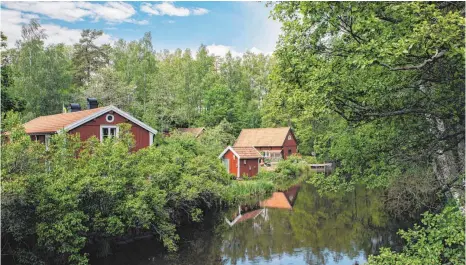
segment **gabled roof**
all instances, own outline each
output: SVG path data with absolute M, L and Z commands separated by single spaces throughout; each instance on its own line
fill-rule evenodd
M 300 185 L 296 185 L 283 192 L 273 192 L 272 197 L 260 202 L 260 207 L 272 208 L 287 209 L 291 210 L 292 209 L 297 196 L 297 194 L 300 188 Z
M 37 133 L 54 133 L 66 127 L 67 126 L 93 114 L 100 112 L 104 107 L 74 112 L 57 114 L 53 115 L 43 116 L 38 117 L 28 122 L 23 125 L 25 129 L 26 133 L 30 134 Z
M 187 133 L 191 134 L 195 137 L 199 137 L 200 134 L 204 131 L 204 127 L 200 127 L 202 128 L 178 128 L 177 130 L 181 132 L 182 133 Z
M 98 108 L 88 110 L 84 110 L 75 112 L 58 114 L 38 117 L 24 124 L 26 133 L 30 134 L 51 133 L 56 133 L 62 130 L 69 131 L 110 111 L 113 111 L 152 133 L 156 134 L 157 131 L 134 117 L 112 105 Z
M 250 219 L 254 219 L 264 211 L 264 209 L 258 209 L 242 214 L 240 214 L 232 221 L 231 222 L 225 217 L 226 222 L 231 226 L 235 225 L 237 223 L 243 222 Z
M 282 127 L 278 128 L 265 128 L 243 129 L 233 145 L 234 147 L 243 146 L 282 146 L 286 139 L 287 135 L 290 130 L 290 127 Z
M 230 150 L 239 158 L 242 159 L 248 159 L 261 158 L 263 157 L 259 151 L 253 147 L 249 146 L 250 147 L 234 147 L 228 146 L 219 156 L 219 158 L 222 158 L 227 151 Z

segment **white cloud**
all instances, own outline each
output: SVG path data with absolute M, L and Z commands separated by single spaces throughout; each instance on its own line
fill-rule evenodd
M 206 47 L 209 53 L 213 55 L 222 57 L 226 55 L 230 51 L 233 57 L 239 56 L 242 56 L 242 53 L 235 50 L 233 47 L 229 46 L 212 44 L 207 46 Z
M 69 45 L 77 43 L 81 37 L 82 30 L 78 29 L 71 29 L 57 25 L 53 24 L 45 24 L 41 26 L 45 29 L 45 33 L 47 34 L 47 38 L 44 42 L 46 45 L 53 44 L 63 43 Z M 109 35 L 105 33 L 97 39 L 96 39 L 95 43 L 98 45 L 107 44 L 112 44 L 115 40 Z
M 140 9 L 143 12 L 147 13 L 151 15 L 157 15 L 164 16 L 162 15 L 173 16 L 181 16 L 198 15 L 202 15 L 206 14 L 210 11 L 204 8 L 196 8 L 190 9 L 183 7 L 177 7 L 171 2 L 164 2 L 162 3 L 154 4 L 146 3 L 142 3 Z
M 252 48 L 248 50 L 248 51 L 255 54 L 265 53 L 263 51 L 255 47 Z
M 23 24 L 27 24 L 33 18 L 38 18 L 38 15 L 29 14 L 25 14 L 18 11 L 2 9 L 1 12 L 1 29 L 7 37 L 7 43 L 10 48 L 14 47 L 16 41 L 21 39 L 21 28 Z M 70 45 L 78 42 L 81 36 L 81 29 L 72 29 L 53 24 L 43 24 L 42 27 L 45 31 L 47 38 L 44 42 L 46 45 L 62 43 Z M 103 35 L 96 40 L 96 44 L 101 45 L 101 44 L 110 43 L 110 44 L 114 42 L 114 38 L 109 35 L 104 33 Z
M 77 3 L 71 2 L 3 2 L 2 5 L 7 8 L 14 10 L 26 12 L 30 12 L 38 14 L 47 16 L 54 19 L 58 19 L 70 22 L 80 20 L 84 17 L 89 16 L 93 13 L 91 11 L 81 8 L 77 7 Z M 2 14 L 4 10 L 3 8 Z
M 204 8 L 196 8 L 192 10 L 192 13 L 195 15 L 203 15 L 209 13 L 209 10 L 208 10 Z
M 127 22 L 139 25 L 148 25 L 149 23 L 149 21 L 147 20 L 138 20 L 140 21 L 132 19 L 127 21 L 125 22 Z
M 137 11 L 129 4 L 121 2 L 106 2 L 105 4 L 101 4 L 86 2 L 2 2 L 3 7 L 17 11 L 28 12 L 49 17 L 49 18 L 62 20 L 70 22 L 80 21 L 87 17 L 95 19 L 97 21 L 101 19 L 113 23 L 119 23 L 128 21 Z M 2 14 L 6 10 L 2 7 Z

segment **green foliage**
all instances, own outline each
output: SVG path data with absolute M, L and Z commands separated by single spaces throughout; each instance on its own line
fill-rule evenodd
M 235 181 L 228 187 L 227 200 L 232 201 L 239 201 L 249 199 L 252 197 L 262 196 L 270 193 L 275 190 L 275 185 L 271 180 L 263 179 L 259 179 L 255 180 Z
M 236 134 L 243 128 L 259 127 L 261 120 L 260 109 L 269 85 L 268 75 L 273 64 L 271 57 L 246 53 L 241 57 L 234 57 L 230 54 L 223 58 L 209 55 L 206 46 L 201 45 L 195 55 L 189 49 L 170 52 L 166 50 L 159 52 L 154 51 L 151 34 L 147 33 L 139 40 L 129 42 L 122 40 L 117 41 L 114 46 L 96 44 L 97 39 L 103 35 L 103 31 L 91 30 L 83 30 L 80 41 L 72 47 L 62 45 L 44 46 L 43 41 L 47 34 L 35 20 L 24 26 L 24 38 L 19 48 L 2 52 L 2 88 L 9 88 L 2 91 L 2 112 L 13 110 L 23 111 L 25 121 L 41 115 L 61 113 L 63 105 L 73 102 L 85 104 L 85 97 L 96 97 L 102 106 L 112 104 L 132 114 L 151 126 L 160 130 L 184 127 L 215 127 L 225 120 L 233 126 L 231 133 Z
M 440 214 L 425 213 L 422 221 L 422 225 L 415 225 L 414 228 L 406 231 L 400 230 L 399 233 L 406 242 L 403 252 L 399 253 L 393 252 L 387 248 L 382 248 L 379 256 L 370 256 L 368 264 L 373 265 L 378 264 L 382 265 L 401 264 L 419 265 L 424 264 L 464 264 L 465 256 L 464 248 L 465 240 L 465 219 L 464 215 L 457 206 L 447 206 Z
M 107 51 L 109 47 L 105 45 L 99 46 L 94 42 L 103 35 L 103 31 L 93 30 L 87 29 L 82 31 L 81 37 L 78 43 L 74 45 L 74 49 L 72 61 L 73 61 L 74 82 L 79 86 L 87 85 L 91 78 L 91 74 L 95 72 L 104 65 L 108 63 L 108 55 Z
M 308 164 L 302 157 L 295 155 L 291 155 L 285 160 L 279 161 L 275 170 L 275 171 L 260 170 L 256 178 L 262 180 L 264 180 L 272 182 L 276 190 L 285 190 L 294 185 L 302 182 L 306 179 L 311 175 L 310 169 Z
M 361 182 L 374 187 L 386 186 L 408 169 L 414 167 L 426 168 L 439 161 L 438 154 L 445 154 L 448 164 L 438 164 L 437 180 L 449 185 L 464 175 L 464 166 L 459 162 L 464 155 L 464 58 L 464 4 L 442 2 L 366 2 L 362 3 L 338 2 L 282 2 L 274 4 L 273 17 L 283 23 L 283 33 L 280 37 L 275 54 L 276 66 L 271 74 L 272 85 L 262 112 L 264 125 L 283 125 L 291 122 L 300 141 L 299 151 L 305 154 L 315 152 L 320 160 L 337 162 L 339 166 L 333 177 L 320 181 L 331 188 L 337 186 L 347 187 Z
M 7 90 L 7 95 L 15 100 L 24 102 L 24 113 L 26 118 L 30 119 L 40 115 L 61 113 L 62 105 L 70 101 L 72 90 L 71 58 L 68 47 L 61 44 L 45 47 L 43 41 L 46 37 L 37 22 L 31 22 L 32 24 L 23 26 L 23 39 L 19 44 L 18 49 L 9 51 L 10 62 L 8 66 L 11 70 L 8 74 L 9 86 Z
M 231 181 L 220 160 L 206 148 L 195 138 L 185 135 L 170 137 L 158 146 L 144 149 L 137 152 L 130 151 L 134 144 L 129 124 L 120 124 L 120 134 L 118 139 L 106 139 L 102 144 L 94 137 L 83 143 L 77 135 L 59 134 L 52 137 L 48 151 L 43 144 L 31 141 L 19 122 L 19 115 L 10 112 L 3 124 L 9 132 L 8 141 L 2 141 L 2 240 L 8 240 L 10 248 L 4 251 L 26 260 L 32 260 L 46 263 L 59 262 L 74 264 L 86 264 L 88 254 L 82 252 L 85 246 L 92 243 L 111 242 L 122 236 L 133 236 L 149 232 L 160 237 L 166 247 L 170 250 L 176 250 L 179 238 L 176 233 L 176 225 L 186 219 L 200 221 L 204 209 L 230 196 L 227 191 Z

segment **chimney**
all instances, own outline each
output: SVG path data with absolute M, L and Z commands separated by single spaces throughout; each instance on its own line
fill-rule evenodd
M 81 107 L 79 103 L 70 103 L 68 107 L 68 111 L 71 112 L 76 112 L 81 111 Z
M 87 98 L 87 105 L 88 109 L 93 109 L 98 108 L 98 102 L 96 98 Z

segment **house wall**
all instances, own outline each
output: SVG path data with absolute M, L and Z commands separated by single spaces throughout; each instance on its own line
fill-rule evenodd
M 240 162 L 240 177 L 244 176 L 242 175 L 247 175 L 248 177 L 252 177 L 258 174 L 259 166 L 258 159 L 256 158 L 254 159 L 241 159 Z M 246 161 L 246 164 L 243 162 Z
M 30 135 L 31 139 L 31 140 L 40 142 L 41 143 L 45 143 L 45 135 Z
M 229 159 L 229 168 L 228 172 L 236 177 L 237 177 L 238 158 L 237 158 L 231 150 L 229 150 L 224 154 L 223 159 Z
M 285 160 L 288 156 L 288 150 L 291 150 L 291 154 L 296 154 L 297 152 L 297 142 L 295 137 L 291 130 L 290 130 L 287 135 L 283 144 L 283 146 L 253 146 L 259 151 L 277 150 L 281 150 L 282 156 Z M 291 135 L 291 139 L 289 141 L 288 139 L 288 135 Z
M 296 154 L 297 152 L 297 142 L 295 137 L 291 130 L 290 130 L 287 135 L 284 142 L 283 147 L 283 155 L 284 159 L 287 159 L 288 155 L 288 150 L 291 150 L 291 154 Z M 289 141 L 288 138 L 289 134 L 291 137 L 291 139 Z
M 131 124 L 131 131 L 134 137 L 135 141 L 135 146 L 132 151 L 136 151 L 142 148 L 148 147 L 150 145 L 149 132 L 143 128 L 136 124 L 119 115 L 118 113 L 110 111 L 74 129 L 68 132 L 72 134 L 79 133 L 81 140 L 84 141 L 93 136 L 97 137 L 97 139 L 100 139 L 100 125 L 116 125 L 120 123 L 127 123 Z M 114 118 L 113 122 L 110 123 L 106 121 L 106 115 L 109 113 L 113 114 Z

